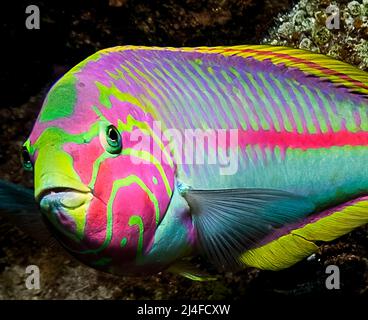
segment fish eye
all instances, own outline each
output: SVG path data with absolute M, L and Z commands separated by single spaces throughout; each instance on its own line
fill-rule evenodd
M 114 154 L 119 153 L 121 153 L 120 152 L 122 148 L 122 141 L 121 136 L 118 130 L 112 125 L 111 125 L 106 128 L 106 139 L 108 146 L 107 151 Z
M 22 160 L 24 169 L 28 171 L 32 171 L 33 170 L 33 166 L 30 155 L 26 147 L 24 145 L 22 148 Z

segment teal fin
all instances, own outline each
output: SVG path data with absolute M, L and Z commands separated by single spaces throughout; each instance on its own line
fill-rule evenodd
M 315 209 L 314 204 L 306 198 L 290 193 L 278 190 L 266 189 L 235 189 L 213 190 L 199 190 L 187 189 L 182 193 L 189 205 L 191 211 L 193 222 L 197 232 L 199 249 L 201 253 L 205 254 L 214 265 L 221 269 L 239 269 L 242 265 L 239 258 L 246 250 L 256 247 L 258 243 L 274 230 L 287 224 L 297 222 L 312 213 Z
M 169 267 L 168 271 L 175 274 L 178 274 L 191 280 L 196 281 L 213 281 L 218 279 L 214 276 L 210 275 L 204 271 L 200 270 L 199 268 L 189 261 L 183 260 L 179 260 L 181 261 L 174 262 L 176 263 Z
M 53 244 L 53 239 L 51 235 L 43 221 L 41 213 L 37 204 L 34 199 L 33 190 L 0 179 L 0 216 L 6 217 L 9 221 L 13 223 L 23 231 L 30 235 L 33 238 L 43 243 Z

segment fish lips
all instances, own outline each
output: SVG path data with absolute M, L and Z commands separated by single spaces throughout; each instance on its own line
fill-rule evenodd
M 56 190 L 58 189 L 51 189 L 44 192 L 40 198 L 40 203 L 41 209 L 44 209 L 48 210 L 50 206 L 59 206 L 74 209 L 81 206 L 86 203 L 89 198 L 88 193 L 70 189 Z
M 42 193 L 39 203 L 41 210 L 50 220 L 55 222 L 55 218 L 58 225 L 69 232 L 75 234 L 77 230 L 77 220 L 82 218 L 82 216 L 86 214 L 87 207 L 93 196 L 90 192 L 82 192 L 71 189 L 49 189 Z

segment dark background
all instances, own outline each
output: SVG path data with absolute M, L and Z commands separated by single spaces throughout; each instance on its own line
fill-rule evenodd
M 291 12 L 297 3 L 289 0 L 179 0 L 157 1 L 140 0 L 46 1 L 23 1 L 8 1 L 1 11 L 1 35 L 2 45 L 0 117 L 0 178 L 32 187 L 32 176 L 22 170 L 19 155 L 20 146 L 29 134 L 45 95 L 52 84 L 70 68 L 89 55 L 102 48 L 126 44 L 143 45 L 176 46 L 255 44 L 266 41 L 271 43 L 298 46 L 304 37 L 311 39 L 313 50 L 332 55 L 361 67 L 364 59 L 357 49 L 360 42 L 368 33 L 363 24 L 350 31 L 346 28 L 331 35 L 327 41 L 322 41 L 316 31 L 321 30 L 317 20 L 309 31 L 300 28 Z M 363 227 L 329 244 L 323 245 L 313 260 L 303 261 L 291 268 L 280 272 L 272 272 L 249 269 L 236 274 L 228 273 L 222 274 L 219 281 L 206 283 L 193 282 L 178 276 L 163 274 L 146 278 L 119 278 L 94 271 L 81 265 L 58 248 L 51 248 L 35 242 L 3 219 L 0 222 L 0 299 L 22 298 L 27 299 L 59 298 L 164 299 L 188 298 L 193 299 L 241 299 L 245 296 L 258 294 L 281 295 L 325 295 L 368 294 L 367 227 Z M 340 266 L 342 286 L 337 292 L 326 291 L 324 283 L 326 278 L 325 269 L 330 263 Z M 41 270 L 41 290 L 32 291 L 25 289 L 24 282 L 26 265 L 37 264 Z M 41 30 L 26 30 L 25 25 L 25 8 L 31 4 L 38 5 L 41 13 Z M 312 22 L 314 15 L 330 3 L 326 0 L 304 1 L 304 6 L 310 5 L 310 9 L 300 6 Z M 291 27 L 285 28 L 284 21 L 291 23 Z M 348 1 L 340 1 L 345 8 Z
M 20 0 L 7 2 L 6 10 L 2 10 L 2 40 L 5 45 L 1 79 L 4 87 L 2 102 L 7 105 L 18 104 L 25 101 L 30 95 L 35 94 L 49 81 L 54 79 L 62 69 L 71 67 L 98 49 L 124 44 L 174 46 L 219 45 L 258 43 L 270 26 L 274 23 L 274 18 L 279 12 L 288 8 L 290 0 L 271 1 L 235 0 L 175 0 L 163 1 L 135 0 L 47 1 L 28 1 Z M 38 5 L 41 13 L 41 30 L 29 30 L 25 28 L 25 8 L 31 4 Z M 9 82 L 15 85 L 10 87 Z

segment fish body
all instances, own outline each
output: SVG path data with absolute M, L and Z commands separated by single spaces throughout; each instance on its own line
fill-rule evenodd
M 171 269 L 195 279 L 194 273 L 180 267 L 180 261 L 189 255 L 204 254 L 219 268 L 230 269 L 248 266 L 276 270 L 288 267 L 317 250 L 316 241 L 330 241 L 368 221 L 368 74 L 330 58 L 300 50 L 267 46 L 167 48 L 123 46 L 99 51 L 79 64 L 62 77 L 49 92 L 31 134 L 24 147 L 35 175 L 35 198 L 49 227 L 66 249 L 83 262 L 95 268 L 118 274 L 145 274 Z

